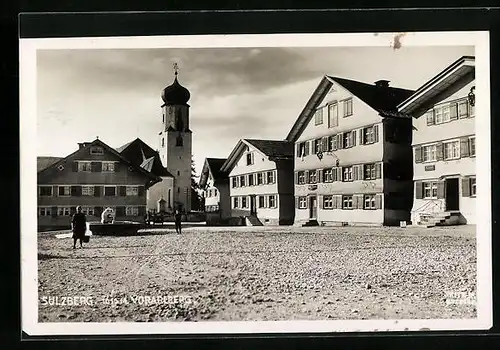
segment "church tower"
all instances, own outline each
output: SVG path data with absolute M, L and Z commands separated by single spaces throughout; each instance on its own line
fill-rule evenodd
M 176 64 L 174 64 L 175 77 L 173 83 L 164 89 L 161 96 L 164 103 L 162 106 L 162 125 L 159 142 L 159 153 L 163 164 L 174 177 L 173 196 L 174 205 L 179 205 L 188 212 L 191 210 L 191 176 L 192 154 L 192 132 L 189 128 L 189 106 L 187 103 L 190 98 L 190 92 L 177 81 L 178 69 Z

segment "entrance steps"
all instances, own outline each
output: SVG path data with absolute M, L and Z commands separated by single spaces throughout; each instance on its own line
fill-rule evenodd
M 460 217 L 460 212 L 456 211 L 446 211 L 444 212 L 438 212 L 430 214 L 421 215 L 419 225 L 421 225 L 428 228 L 438 226 L 445 226 L 458 225 Z
M 302 227 L 319 226 L 319 224 L 317 220 L 310 220 L 305 223 L 301 225 L 303 226 Z
M 246 216 L 245 219 L 245 225 L 248 226 L 263 226 L 263 223 L 259 220 L 257 216 L 253 215 L 249 216 Z

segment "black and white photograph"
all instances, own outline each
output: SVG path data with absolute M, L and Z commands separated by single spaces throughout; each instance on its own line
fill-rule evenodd
M 178 36 L 107 38 L 21 39 L 21 139 L 32 141 L 21 145 L 21 175 L 22 227 L 21 237 L 23 329 L 29 334 L 139 334 L 391 331 L 485 329 L 491 327 L 490 124 L 488 34 L 484 32 L 391 33 L 272 35 Z

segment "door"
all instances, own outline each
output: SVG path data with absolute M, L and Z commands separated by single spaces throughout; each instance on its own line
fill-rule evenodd
M 256 197 L 255 195 L 251 195 L 250 198 L 250 215 L 256 215 Z
M 458 178 L 449 178 L 451 179 L 446 179 L 445 192 L 445 203 L 446 211 L 460 210 L 459 209 L 459 182 Z
M 317 219 L 317 197 L 315 196 L 310 196 L 309 199 L 309 209 L 310 213 L 309 218 L 312 219 Z

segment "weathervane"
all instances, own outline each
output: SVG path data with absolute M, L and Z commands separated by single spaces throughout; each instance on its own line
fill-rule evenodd
M 174 73 L 177 77 L 179 69 L 177 62 L 175 62 L 174 61 L 173 66 Z

